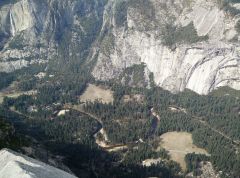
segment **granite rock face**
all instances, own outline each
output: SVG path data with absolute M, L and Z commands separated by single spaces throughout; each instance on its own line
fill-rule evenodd
M 77 177 L 59 169 L 53 167 L 41 162 L 15 152 L 8 149 L 4 149 L 0 151 L 0 177 L 3 178 L 14 178 L 18 177 L 25 178 L 75 178 Z
M 39 27 L 43 28 L 46 17 L 47 11 L 46 4 L 42 2 L 37 2 L 30 0 L 22 0 L 17 2 L 14 4 L 6 4 L 0 7 L 0 45 L 1 49 L 0 54 L 0 71 L 7 72 L 11 72 L 17 69 L 28 66 L 29 64 L 34 63 L 42 62 L 47 59 L 46 56 L 47 50 L 39 45 L 41 37 L 40 36 L 41 33 Z
M 108 80 L 114 77 L 118 77 L 124 69 L 135 64 L 145 63 L 147 67 L 154 75 L 154 80 L 156 84 L 164 88 L 173 92 L 183 91 L 186 87 L 200 94 L 207 94 L 211 91 L 221 86 L 229 86 L 235 89 L 240 89 L 240 46 L 238 42 L 239 35 L 235 28 L 236 24 L 240 16 L 232 16 L 223 10 L 219 9 L 217 3 L 213 1 L 194 0 L 188 3 L 185 1 L 174 1 L 174 3 L 169 1 L 149 1 L 150 5 L 144 9 L 138 8 L 139 3 L 131 4 L 126 11 L 126 20 L 122 26 L 117 25 L 115 13 L 117 4 L 114 0 L 109 2 L 109 6 L 105 13 L 105 28 L 112 27 L 111 33 L 112 45 L 107 54 L 105 50 L 100 51 L 97 63 L 93 72 L 94 77 L 101 80 Z M 181 42 L 169 47 L 164 44 L 164 27 L 170 24 L 183 29 L 192 23 L 198 36 L 208 36 L 205 40 L 198 41 L 189 43 L 189 41 Z M 190 36 L 194 34 L 189 33 Z
M 178 0 L 174 1 L 152 0 L 107 0 L 103 1 L 93 0 L 89 1 L 65 0 L 19 0 L 12 4 L 6 3 L 0 6 L 0 72 L 10 72 L 35 63 L 46 63 L 50 60 L 57 60 L 63 55 L 67 59 L 84 59 L 88 63 L 93 61 L 95 65 L 92 70 L 92 75 L 98 80 L 119 79 L 125 70 L 135 65 L 145 63 L 147 73 L 143 76 L 148 83 L 149 79 L 149 73 L 153 74 L 155 84 L 175 93 L 188 88 L 200 94 L 207 94 L 211 91 L 221 86 L 227 86 L 240 90 L 240 45 L 239 41 L 240 31 L 239 27 L 240 13 L 239 3 L 228 4 L 229 10 L 221 5 L 218 0 Z
M 78 1 L 78 0 L 28 0 L 19 0 L 14 3 L 6 2 L 8 3 L 0 4 L 0 72 L 10 72 L 35 63 L 46 63 L 50 60 L 58 59 L 62 56 L 67 56 L 66 58 L 73 56 L 77 58 L 85 53 L 87 43 L 90 47 L 101 27 L 102 15 L 104 7 L 104 2 L 100 2 L 96 0 L 89 1 L 85 0 Z

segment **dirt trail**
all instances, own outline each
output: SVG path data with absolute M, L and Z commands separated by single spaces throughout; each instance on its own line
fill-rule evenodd
M 220 134 L 222 136 L 233 143 L 235 146 L 239 146 L 240 145 L 240 141 L 235 140 L 228 136 L 222 132 L 216 129 L 211 126 L 205 121 L 204 121 L 202 117 L 198 117 L 193 115 L 191 115 L 194 120 L 198 122 L 207 127 L 216 133 Z
M 65 108 L 75 110 L 92 118 L 96 120 L 101 124 L 103 124 L 101 119 L 98 117 L 88 112 L 84 111 L 83 106 L 79 105 L 81 106 L 71 106 L 67 105 L 66 107 L 65 105 Z
M 209 125 L 210 124 L 206 122 L 204 118 L 205 117 L 199 117 L 189 113 L 186 109 L 180 107 L 173 105 L 175 106 L 169 106 L 176 109 L 179 111 L 183 112 L 188 115 L 192 117 L 191 118 L 195 121 L 208 128 L 214 132 L 222 136 L 233 143 L 234 146 L 238 146 L 240 145 L 240 141 L 236 140 L 233 139 L 222 132 L 216 129 Z

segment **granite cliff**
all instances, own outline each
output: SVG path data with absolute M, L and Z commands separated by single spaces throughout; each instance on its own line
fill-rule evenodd
M 183 91 L 186 87 L 200 94 L 207 94 L 211 91 L 221 86 L 229 86 L 236 89 L 240 89 L 240 61 L 239 57 L 240 53 L 239 43 L 238 39 L 239 35 L 236 28 L 239 16 L 220 8 L 218 2 L 201 0 L 189 1 L 149 1 L 150 2 L 138 1 L 130 1 L 126 8 L 124 20 L 121 25 L 117 15 L 119 13 L 117 7 L 121 5 L 112 0 L 105 13 L 104 24 L 106 29 L 111 29 L 107 37 L 105 37 L 110 45 L 103 42 L 98 59 L 97 65 L 93 71 L 93 75 L 98 79 L 103 80 L 107 80 L 113 77 L 118 77 L 124 69 L 135 64 L 145 63 L 148 70 L 154 73 L 154 80 L 156 84 L 164 88 L 173 92 Z M 104 46 L 111 46 L 107 51 Z M 141 8 L 138 7 L 139 3 Z
M 39 1 L 35 0 L 20 0 L 1 4 L 0 9 L 0 72 L 10 72 L 35 63 L 47 63 L 52 60 L 58 60 L 60 55 L 67 59 L 82 59 L 87 64 L 92 61 L 96 64 L 92 67 L 92 75 L 98 80 L 120 79 L 125 70 L 133 66 L 144 63 L 145 67 L 143 77 L 146 82 L 150 81 L 149 76 L 152 72 L 155 84 L 173 92 L 178 92 L 188 88 L 200 94 L 206 94 L 215 89 L 222 86 L 227 86 L 240 90 L 240 47 L 239 43 L 240 21 L 240 7 L 239 3 L 220 0 L 179 0 L 175 1 L 149 0 L 117 0 L 101 1 L 93 0 L 89 1 L 83 0 L 79 1 L 73 0 L 69 1 L 65 0 L 58 1 L 50 0 Z

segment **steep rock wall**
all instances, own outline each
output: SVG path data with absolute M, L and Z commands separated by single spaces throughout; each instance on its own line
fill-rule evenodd
M 155 84 L 173 92 L 178 92 L 188 88 L 200 94 L 206 94 L 221 86 L 229 86 L 238 90 L 240 77 L 239 70 L 239 29 L 235 28 L 240 19 L 240 13 L 232 15 L 220 7 L 217 0 L 178 0 L 174 1 L 152 0 L 110 0 L 101 2 L 96 0 L 89 1 L 85 0 L 78 1 L 58 0 L 20 0 L 13 4 L 8 3 L 0 7 L 0 72 L 11 72 L 34 63 L 44 62 L 63 59 L 62 61 L 83 60 L 88 56 L 89 61 L 96 60 L 96 65 L 91 73 L 95 78 L 101 80 L 108 80 L 114 78 L 118 78 L 125 69 L 137 64 L 146 63 L 146 71 L 153 72 Z M 232 8 L 238 9 L 239 4 L 232 4 Z M 89 50 L 91 55 L 86 55 Z
M 125 68 L 144 62 L 149 70 L 154 74 L 155 83 L 165 89 L 175 92 L 182 91 L 186 88 L 190 89 L 200 94 L 207 94 L 211 91 L 221 86 L 229 86 L 236 89 L 240 89 L 240 56 L 238 43 L 232 42 L 228 34 L 230 32 L 237 34 L 234 27 L 238 17 L 232 17 L 217 7 L 216 3 L 209 1 L 196 0 L 187 7 L 184 7 L 180 0 L 172 4 L 168 2 L 165 4 L 161 1 L 154 1 L 151 11 L 155 12 L 154 17 L 152 15 L 147 25 L 145 24 L 146 20 L 144 16 L 147 10 L 142 12 L 138 9 L 133 7 L 128 8 L 127 15 L 127 20 L 124 26 L 120 27 L 116 25 L 114 16 L 109 15 L 114 13 L 114 5 L 111 5 L 112 8 L 108 14 L 105 19 L 105 24 L 113 26 L 112 35 L 113 40 L 109 51 L 101 50 L 93 74 L 98 80 L 108 80 L 112 78 L 117 78 Z M 165 20 L 169 22 L 172 17 L 176 26 L 188 26 L 192 21 L 199 36 L 208 35 L 208 40 L 191 44 L 181 43 L 177 44 L 174 48 L 169 47 L 163 44 L 163 38 L 159 37 L 164 26 L 166 25 Z M 175 13 L 170 14 L 163 10 L 163 6 L 170 6 L 177 9 L 171 11 Z M 183 8 L 178 14 L 176 13 L 179 8 Z M 146 26 L 151 29 L 141 30 Z
M 105 4 L 97 0 L 88 1 L 88 0 L 70 0 L 20 0 L 12 4 L 10 2 L 0 6 L 0 72 L 11 72 L 33 63 L 46 62 L 50 60 L 59 60 L 59 63 L 70 59 L 83 60 L 82 58 L 97 36 L 101 26 L 103 9 Z

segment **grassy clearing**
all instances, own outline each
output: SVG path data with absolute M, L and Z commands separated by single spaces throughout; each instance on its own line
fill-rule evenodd
M 34 95 L 38 92 L 36 90 L 24 91 L 19 91 L 15 88 L 17 88 L 17 82 L 13 82 L 10 86 L 0 91 L 0 103 L 1 105 L 4 99 L 4 97 L 17 98 L 22 95 Z
M 89 84 L 87 88 L 83 94 L 83 95 L 80 96 L 80 100 L 81 102 L 85 102 L 90 101 L 90 102 L 99 101 L 103 103 L 109 104 L 107 103 L 113 103 L 114 98 L 113 97 L 113 91 L 112 91 L 101 86 L 97 86 L 92 84 Z
M 1 105 L 4 99 L 4 97 L 15 98 L 17 98 L 22 95 L 35 95 L 37 91 L 33 90 L 29 90 L 31 91 L 22 92 L 16 91 L 18 92 L 10 93 L 4 93 L 0 92 L 0 103 Z
M 203 149 L 199 148 L 195 145 L 193 144 L 192 135 L 192 134 L 185 132 L 169 132 L 164 134 L 159 138 L 161 138 L 161 142 L 160 146 L 167 150 L 168 151 L 170 155 L 172 160 L 177 162 L 178 163 L 179 163 L 183 170 L 186 170 L 186 167 L 185 156 L 189 153 L 203 154 L 208 155 L 207 151 Z

